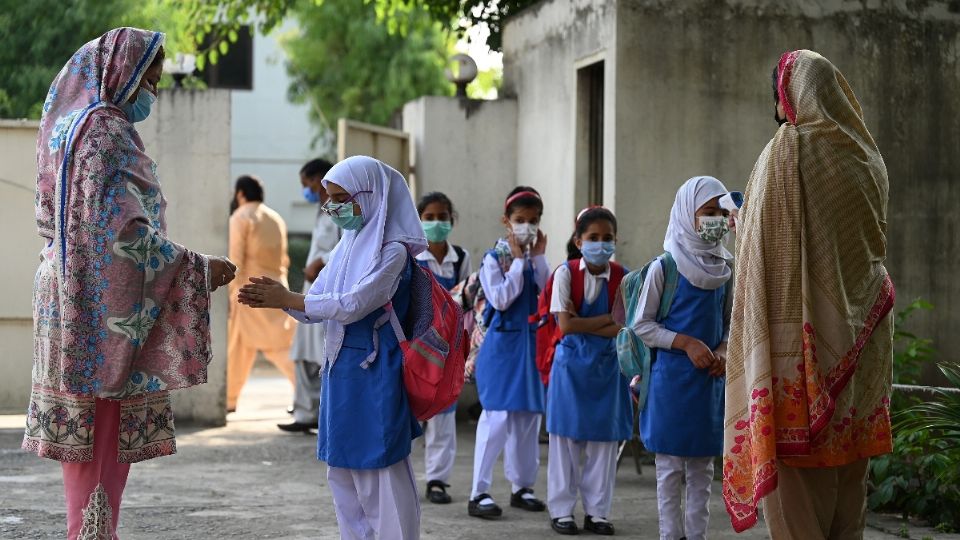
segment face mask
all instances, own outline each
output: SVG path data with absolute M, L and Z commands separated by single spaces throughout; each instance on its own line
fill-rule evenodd
M 436 243 L 440 243 L 445 241 L 452 229 L 452 223 L 448 221 L 424 221 L 422 225 L 426 238 L 429 242 Z
M 128 103 L 122 108 L 130 121 L 134 123 L 143 121 L 150 115 L 152 105 L 157 101 L 157 96 L 142 87 L 136 100 L 133 104 Z
M 363 225 L 363 216 L 343 216 L 335 215 L 330 218 L 337 226 L 345 230 L 352 230 L 359 231 Z
M 313 192 L 309 186 L 304 186 L 302 191 L 304 199 L 310 203 L 314 204 L 319 202 L 320 200 L 319 194 Z
M 538 232 L 538 225 L 529 223 L 512 223 L 512 231 L 518 243 L 522 246 L 531 245 L 536 241 Z
M 701 239 L 707 242 L 714 243 L 719 242 L 729 230 L 726 217 L 720 216 L 702 216 L 698 218 L 700 223 L 697 231 Z
M 605 266 L 609 261 L 615 252 L 615 242 L 583 241 L 580 250 L 587 263 L 596 266 Z

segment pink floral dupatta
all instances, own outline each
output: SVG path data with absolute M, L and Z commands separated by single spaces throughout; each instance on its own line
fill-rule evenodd
M 785 54 L 780 62 L 778 91 L 789 121 L 781 127 L 760 156 L 751 175 L 739 219 L 736 260 L 737 268 L 726 383 L 723 483 L 724 500 L 735 531 L 742 531 L 756 524 L 758 502 L 777 487 L 777 463 L 793 467 L 834 467 L 891 451 L 889 408 L 892 359 L 892 321 L 888 314 L 894 304 L 894 288 L 885 268 L 888 182 L 884 161 L 865 125 L 860 105 L 841 73 L 827 59 L 809 50 Z
M 164 201 L 154 162 L 145 154 L 139 134 L 119 106 L 127 102 L 163 44 L 163 33 L 120 27 L 81 47 L 58 74 L 44 104 L 37 149 L 38 167 L 36 214 L 39 233 L 46 242 L 34 289 L 35 346 L 33 384 L 24 448 L 61 461 L 89 461 L 92 449 L 94 398 L 118 399 L 122 401 L 121 460 L 134 461 L 173 452 L 173 427 L 167 391 L 205 383 L 210 357 L 208 259 L 168 240 L 165 234 Z

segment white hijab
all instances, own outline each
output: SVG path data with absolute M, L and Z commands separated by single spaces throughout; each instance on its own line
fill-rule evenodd
M 696 287 L 707 290 L 714 290 L 725 284 L 731 278 L 731 269 L 727 262 L 733 257 L 721 242 L 705 242 L 697 233 L 695 213 L 702 206 L 715 197 L 726 195 L 728 191 L 718 179 L 706 175 L 687 180 L 678 191 L 671 211 L 669 223 L 663 245 L 665 250 L 671 253 L 677 264 L 679 272 Z
M 391 242 L 401 242 L 414 257 L 428 247 L 418 213 L 404 178 L 398 171 L 373 158 L 365 156 L 352 156 L 338 163 L 329 170 L 322 182 L 324 188 L 332 181 L 352 195 L 366 191 L 371 192 L 358 194 L 354 200 L 361 206 L 364 226 L 358 231 L 346 230 L 331 254 L 322 279 L 318 279 L 311 290 L 311 294 L 341 294 L 349 292 L 363 279 L 372 273 L 379 265 L 383 246 Z M 331 363 L 339 353 L 344 338 L 344 327 L 340 322 L 327 320 L 325 356 Z

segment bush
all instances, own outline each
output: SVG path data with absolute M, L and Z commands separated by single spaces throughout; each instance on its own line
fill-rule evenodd
M 895 393 L 891 405 L 895 426 L 892 453 L 871 459 L 870 469 L 868 506 L 871 510 L 896 513 L 905 518 L 918 517 L 943 530 L 960 530 L 960 396 L 939 392 L 935 401 L 922 403 L 919 398 Z M 896 314 L 896 330 L 894 336 L 894 382 L 901 384 L 918 384 L 923 365 L 931 361 L 936 353 L 931 340 L 919 337 L 903 329 L 910 316 L 918 310 L 931 310 L 933 306 L 922 300 L 917 300 Z M 960 387 L 960 366 L 940 366 L 952 383 Z

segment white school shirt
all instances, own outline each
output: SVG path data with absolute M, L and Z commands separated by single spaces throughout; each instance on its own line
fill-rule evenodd
M 572 300 L 572 274 L 567 264 L 561 264 L 555 272 L 552 291 L 550 311 L 556 314 L 570 311 L 574 308 Z M 611 271 L 608 263 L 605 270 L 600 275 L 594 275 L 588 270 L 585 260 L 580 259 L 579 268 L 584 274 L 584 289 L 583 300 L 585 304 L 593 303 L 600 294 L 604 280 L 609 280 Z
M 345 326 L 358 321 L 390 302 L 398 288 L 401 274 L 408 260 L 408 251 L 402 243 L 392 242 L 382 247 L 380 262 L 375 269 L 347 292 L 339 293 L 307 294 L 304 299 L 305 311 L 285 310 L 292 316 L 303 323 L 314 323 L 326 320 L 337 321 Z M 327 272 L 329 267 L 325 267 L 320 273 Z
M 483 258 L 479 276 L 485 297 L 492 307 L 499 311 L 506 311 L 521 294 L 524 283 L 523 274 L 526 264 L 532 264 L 535 282 L 541 290 L 545 287 L 550 271 L 545 255 L 539 255 L 532 257 L 526 256 L 514 259 L 506 273 L 502 272 L 499 260 L 488 254 Z
M 633 324 L 632 329 L 649 348 L 670 349 L 678 333 L 667 329 L 660 323 L 656 321 L 657 312 L 659 308 L 664 285 L 665 277 L 660 260 L 656 259 L 650 264 L 637 307 L 638 312 Z M 732 304 L 731 279 L 727 284 L 728 288 L 724 307 L 723 324 L 724 330 L 722 342 L 728 341 Z
M 449 279 L 455 277 L 455 265 L 459 259 L 459 256 L 451 243 L 447 241 L 447 253 L 442 262 L 438 262 L 429 249 L 422 252 L 415 257 L 419 261 L 426 261 L 431 272 L 438 276 Z M 466 279 L 472 273 L 472 267 L 470 253 L 464 249 L 464 255 L 458 278 L 461 281 Z

